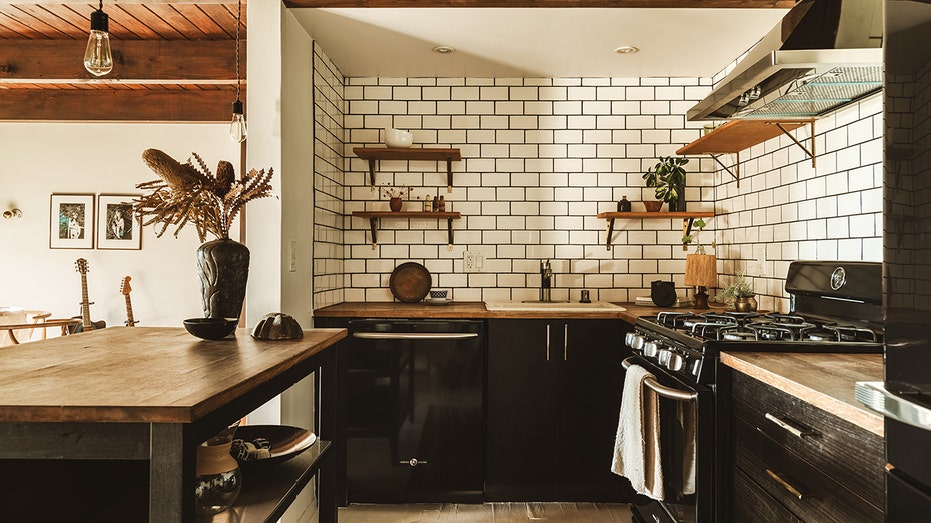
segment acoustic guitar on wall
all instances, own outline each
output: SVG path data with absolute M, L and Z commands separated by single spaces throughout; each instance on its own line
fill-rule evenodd
M 82 293 L 81 310 L 81 317 L 82 323 L 74 332 L 80 332 L 86 330 L 100 329 L 106 327 L 105 320 L 91 321 L 90 317 L 89 306 L 94 303 L 89 301 L 88 297 L 87 280 L 86 274 L 89 270 L 89 265 L 86 259 L 80 258 L 75 261 L 76 270 L 81 274 L 81 289 Z
M 121 281 L 120 291 L 124 296 L 127 320 L 124 322 L 126 326 L 132 327 L 139 322 L 134 320 L 130 294 L 132 289 L 130 285 L 131 277 L 127 275 Z

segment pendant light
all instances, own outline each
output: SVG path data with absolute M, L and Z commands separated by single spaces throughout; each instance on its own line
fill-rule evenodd
M 241 0 L 239 0 L 237 4 L 236 48 L 235 53 L 236 81 L 236 99 L 232 104 L 232 118 L 230 124 L 228 133 L 230 138 L 235 142 L 241 143 L 246 139 L 247 133 L 246 123 L 244 115 L 243 104 L 240 98 L 241 83 L 240 72 L 240 37 L 241 15 Z
M 113 62 L 108 31 L 108 15 L 102 11 L 102 0 L 100 0 L 99 8 L 91 14 L 90 21 L 91 23 L 90 32 L 84 57 L 84 66 L 86 70 L 95 76 L 102 76 L 107 74 L 113 69 Z

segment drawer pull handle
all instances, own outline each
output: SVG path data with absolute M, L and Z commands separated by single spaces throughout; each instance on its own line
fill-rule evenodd
M 765 418 L 784 430 L 800 438 L 818 436 L 817 432 L 802 426 L 796 426 L 785 419 L 779 418 L 767 412 L 764 416 Z
M 775 481 L 780 485 L 787 491 L 799 500 L 801 500 L 806 497 L 808 497 L 784 479 L 777 473 L 770 470 L 771 469 L 765 469 L 766 473 Z

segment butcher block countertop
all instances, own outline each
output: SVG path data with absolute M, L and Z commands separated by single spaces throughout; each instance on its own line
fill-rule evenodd
M 855 399 L 855 382 L 860 381 L 883 381 L 883 354 L 787 353 L 721 353 L 721 362 L 726 365 L 874 433 L 880 436 L 884 434 L 883 417 L 865 407 Z
M 267 341 L 253 339 L 247 329 L 237 329 L 234 338 L 208 342 L 195 337 L 181 328 L 132 327 L 115 327 L 0 348 L 0 422 L 100 422 L 189 423 L 270 381 L 345 337 L 345 329 L 306 329 L 302 340 Z
M 488 311 L 483 302 L 453 302 L 443 305 L 433 305 L 426 303 L 374 302 L 346 302 L 315 310 L 314 315 L 320 317 L 402 318 L 407 319 L 505 318 L 530 319 L 546 319 L 553 318 L 606 319 L 617 318 L 633 324 L 638 316 L 654 315 L 665 309 L 657 307 L 647 307 L 626 303 L 616 303 L 627 310 L 614 312 L 581 310 L 569 312 L 548 310 L 526 311 Z

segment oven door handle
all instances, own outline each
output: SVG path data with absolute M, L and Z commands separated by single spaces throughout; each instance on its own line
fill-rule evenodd
M 696 400 L 698 396 L 697 392 L 680 390 L 663 385 L 654 378 L 648 377 L 643 380 L 644 385 L 655 392 L 659 395 L 666 398 L 678 401 L 692 401 Z M 633 363 L 633 357 L 628 357 L 621 362 L 624 369 L 628 369 Z
M 433 333 L 429 332 L 415 333 L 394 333 L 372 332 L 354 332 L 352 337 L 364 339 L 385 340 L 457 340 L 474 338 L 478 337 L 478 333 Z

